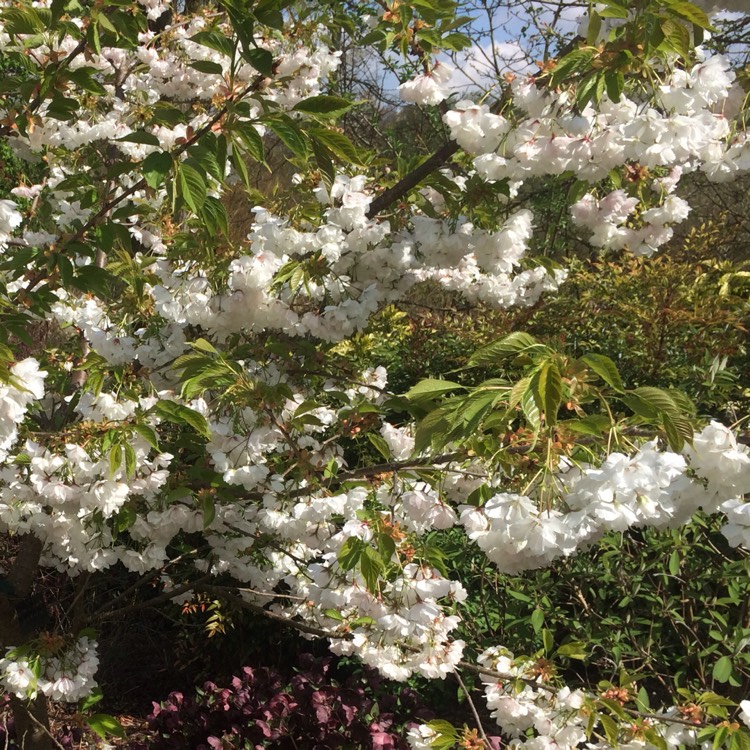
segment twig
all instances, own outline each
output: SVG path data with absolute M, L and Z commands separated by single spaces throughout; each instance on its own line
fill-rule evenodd
M 463 681 L 458 670 L 456 670 L 453 674 L 461 687 L 468 702 L 481 736 L 488 750 L 491 746 L 488 738 L 483 726 L 477 710 L 469 691 Z
M 182 594 L 197 589 L 201 582 L 210 579 L 211 574 L 206 574 L 195 581 L 175 588 L 165 592 L 144 602 L 135 603 L 118 609 L 99 611 L 92 618 L 94 622 L 107 620 L 124 612 L 129 612 L 152 607 L 162 603 Z
M 27 717 L 45 733 L 59 750 L 67 750 L 51 733 L 49 729 L 37 718 L 26 704 L 22 702 L 19 702 L 26 713 Z M 21 747 L 24 748 L 24 738 L 21 738 Z

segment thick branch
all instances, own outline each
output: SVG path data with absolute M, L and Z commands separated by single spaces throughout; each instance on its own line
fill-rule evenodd
M 373 218 L 404 196 L 430 174 L 443 166 L 459 149 L 459 145 L 454 141 L 449 141 L 442 146 L 425 161 L 404 177 L 395 185 L 385 191 L 373 200 L 367 213 L 367 218 Z

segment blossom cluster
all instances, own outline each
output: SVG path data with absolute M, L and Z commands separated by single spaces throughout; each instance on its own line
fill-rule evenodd
M 23 420 L 30 405 L 44 397 L 44 380 L 47 373 L 39 369 L 39 363 L 34 357 L 29 357 L 12 365 L 9 369 L 10 377 L 9 383 L 0 384 L 0 462 L 4 461 L 18 436 L 18 426 Z
M 549 508 L 541 498 L 500 492 L 480 507 L 460 506 L 460 521 L 467 533 L 502 571 L 512 573 L 546 566 L 555 559 L 573 554 L 579 549 L 594 543 L 608 531 L 624 531 L 632 527 L 676 528 L 686 523 L 699 508 L 710 515 L 723 510 L 729 519 L 722 531 L 734 546 L 747 545 L 748 505 L 741 498 L 750 491 L 750 454 L 746 446 L 739 446 L 730 430 L 715 421 L 693 437 L 692 444 L 678 454 L 668 450 L 658 450 L 654 441 L 645 444 L 632 456 L 613 451 L 598 467 L 568 468 L 558 475 L 561 506 Z
M 13 649 L 8 650 L 6 657 L 0 660 L 0 681 L 5 689 L 22 699 L 33 699 L 39 692 L 53 700 L 75 703 L 92 692 L 97 686 L 94 676 L 98 668 L 97 643 L 87 636 L 82 636 L 70 647 L 48 655 L 31 657 L 16 656 Z
M 535 231 L 532 211 L 512 205 L 492 227 L 463 215 L 445 216 L 437 199 L 430 215 L 411 206 L 387 219 L 372 215 L 377 185 L 364 174 L 297 175 L 295 185 L 308 181 L 310 203 L 301 215 L 257 205 L 246 237 L 224 248 L 192 247 L 201 202 L 215 208 L 242 171 L 242 142 L 257 144 L 274 125 L 289 146 L 305 116 L 297 105 L 321 93 L 340 59 L 314 35 L 308 47 L 272 34 L 254 38 L 256 54 L 272 58 L 271 73 L 205 42 L 216 29 L 231 37 L 231 30 L 202 16 L 138 34 L 138 44 L 75 52 L 79 39 L 65 33 L 39 38 L 0 30 L 0 45 L 42 70 L 59 60 L 98 91 L 96 106 L 81 106 L 79 117 L 59 117 L 52 98 L 42 99 L 27 128 L 14 130 L 8 142 L 19 156 L 46 164 L 45 181 L 15 188 L 17 199 L 39 201 L 45 209 L 22 214 L 14 201 L 0 199 L 0 250 L 9 263 L 2 272 L 3 292 L 16 301 L 43 295 L 43 310 L 60 330 L 67 362 L 50 355 L 60 392 L 45 392 L 46 364 L 32 357 L 12 364 L 0 391 L 0 532 L 36 535 L 44 544 L 42 563 L 75 576 L 120 564 L 133 573 L 160 571 L 170 562 L 170 546 L 182 534 L 201 534 L 211 553 L 187 563 L 188 572 L 231 577 L 247 600 L 330 636 L 335 653 L 356 655 L 392 679 L 443 678 L 457 667 L 465 645 L 455 637 L 466 592 L 431 561 L 427 535 L 459 525 L 501 570 L 512 573 L 539 567 L 594 542 L 607 531 L 639 526 L 672 527 L 686 522 L 697 509 L 726 512 L 729 543 L 750 547 L 750 511 L 741 496 L 750 490 L 750 457 L 725 427 L 712 422 L 679 454 L 646 442 L 629 455 L 613 452 L 598 466 L 565 466 L 554 476 L 555 498 L 506 492 L 508 478 L 499 468 L 476 461 L 439 463 L 430 482 L 413 470 L 388 471 L 368 482 L 346 463 L 357 419 L 367 417 L 396 462 L 410 460 L 416 447 L 413 429 L 384 422 L 387 374 L 381 366 L 339 378 L 316 375 L 309 359 L 274 354 L 287 340 L 318 347 L 315 361 L 367 327 L 374 314 L 426 281 L 496 308 L 532 304 L 563 281 L 565 274 L 523 265 Z M 574 221 L 591 232 L 591 245 L 648 254 L 665 243 L 690 207 L 674 193 L 682 174 L 699 168 L 718 180 L 750 167 L 750 144 L 728 124 L 740 110 L 740 93 L 725 57 L 712 57 L 687 70 L 674 69 L 647 95 L 577 109 L 571 90 L 546 90 L 533 79 L 513 82 L 514 117 L 463 101 L 443 117 L 453 139 L 472 156 L 475 173 L 489 181 L 508 180 L 511 196 L 529 178 L 573 172 L 591 188 L 571 208 Z M 518 693 L 488 682 L 488 705 L 508 733 L 518 736 L 534 728 L 531 750 L 582 742 L 577 691 L 548 694 L 527 683 Z M 75 700 L 94 686 L 95 644 L 82 637 L 73 649 L 32 664 L 31 656 L 3 659 L 3 685 L 17 694 Z M 404 100 L 436 105 L 448 94 L 449 66 L 438 64 L 400 88 Z M 653 179 L 648 198 L 595 186 L 614 170 L 638 166 Z M 185 429 L 198 425 L 206 441 L 168 453 L 157 446 L 172 437 L 170 417 Z M 63 281 L 105 275 L 127 265 L 118 296 Z M 514 665 L 512 656 L 493 650 L 483 661 L 531 680 L 529 664 Z M 79 374 L 101 367 L 99 386 L 69 388 L 73 358 Z M 230 130 L 225 154 L 190 149 L 199 137 L 217 139 Z M 195 394 L 182 375 L 205 353 L 205 371 Z M 171 7 L 167 2 L 144 0 L 147 19 L 161 19 Z M 31 412 L 65 425 L 52 435 L 32 424 Z M 481 507 L 465 501 L 482 484 L 496 493 Z M 169 164 L 160 181 L 140 174 L 163 156 Z M 242 393 L 229 399 L 218 384 L 229 376 Z M 461 196 L 470 180 L 442 175 Z M 98 169 L 116 154 L 117 179 Z M 309 132 L 340 137 L 316 121 Z M 427 743 L 431 732 L 418 728 L 413 741 Z M 50 259 L 42 274 L 28 257 Z M 189 192 L 192 173 L 199 174 L 201 188 Z
M 678 174 L 701 169 L 712 180 L 725 181 L 750 168 L 750 152 L 744 131 L 735 131 L 731 120 L 741 112 L 744 96 L 726 57 L 713 55 L 686 71 L 675 67 L 648 96 L 640 99 L 621 94 L 619 101 L 612 101 L 605 95 L 595 110 L 591 103 L 578 112 L 570 89 L 554 91 L 540 85 L 534 78 L 518 78 L 512 83 L 513 104 L 527 115 L 512 120 L 469 101 L 460 102 L 443 117 L 453 137 L 464 150 L 475 156 L 474 165 L 478 174 L 488 180 L 524 180 L 530 177 L 574 172 L 578 179 L 594 184 L 606 178 L 611 171 L 633 164 L 644 170 L 661 170 Z M 593 231 L 592 245 L 617 249 L 626 248 L 638 254 L 649 254 L 672 238 L 670 225 L 686 219 L 689 208 L 684 201 L 672 195 L 661 201 L 653 195 L 653 207 L 641 206 L 641 199 L 617 190 L 598 201 L 590 193 L 572 208 L 574 219 Z M 640 217 L 631 216 L 640 207 Z

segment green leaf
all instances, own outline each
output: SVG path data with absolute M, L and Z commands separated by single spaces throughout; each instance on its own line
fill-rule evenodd
M 545 654 L 550 655 L 554 647 L 554 643 L 553 636 L 550 630 L 545 627 L 542 631 L 542 638 Z
M 223 69 L 221 65 L 213 61 L 203 60 L 198 60 L 190 63 L 190 67 L 200 72 L 208 74 L 223 75 Z
M 79 701 L 79 712 L 84 712 L 89 710 L 94 705 L 103 699 L 103 693 L 100 687 L 95 687 L 89 695 Z
M 143 131 L 135 131 L 114 141 L 116 142 L 127 142 L 146 145 L 150 145 L 160 147 L 160 142 L 157 136 L 151 133 Z
M 274 76 L 274 59 L 271 52 L 262 48 L 252 48 L 243 50 L 242 57 L 248 62 L 260 73 L 265 76 Z
M 188 407 L 170 400 L 161 400 L 149 411 L 163 420 L 180 425 L 187 425 L 193 428 L 200 434 L 210 440 L 212 434 L 210 428 L 204 416 L 196 411 Z
M 543 346 L 527 333 L 521 331 L 512 333 L 500 340 L 479 349 L 469 359 L 469 366 L 493 365 L 524 352 L 532 351 L 536 352 L 547 351 L 547 347 Z
M 85 718 L 85 721 L 92 730 L 103 739 L 106 739 L 107 735 L 113 735 L 124 739 L 125 733 L 124 728 L 115 717 L 108 714 L 98 713 Z
M 559 60 L 551 75 L 551 83 L 555 86 L 574 75 L 591 69 L 591 63 L 594 57 L 596 51 L 589 47 L 574 50 L 563 57 Z
M 210 494 L 204 493 L 201 500 L 201 507 L 203 522 L 203 528 L 204 530 L 210 527 L 216 516 L 216 510 L 214 497 Z
M 299 128 L 292 119 L 287 117 L 282 119 L 272 119 L 268 121 L 268 126 L 289 149 L 295 156 L 305 157 L 307 154 L 307 148 L 303 137 Z
M 677 21 L 666 19 L 661 23 L 661 30 L 664 36 L 664 41 L 660 44 L 660 49 L 677 53 L 684 60 L 689 60 L 691 48 L 690 33 L 687 27 L 681 21 Z
M 562 645 L 557 649 L 556 653 L 558 656 L 562 656 L 573 659 L 580 660 L 585 660 L 588 655 L 586 644 L 581 642 L 571 642 Z
M 195 214 L 199 213 L 205 201 L 207 193 L 206 183 L 203 176 L 194 168 L 188 164 L 184 163 L 178 163 L 178 171 L 177 171 L 180 193 L 187 204 Z
M 390 535 L 384 533 L 380 533 L 377 538 L 378 548 L 379 551 L 383 560 L 387 562 L 391 561 L 397 549 L 395 541 Z
M 556 363 L 547 361 L 532 378 L 530 387 L 540 411 L 543 411 L 546 425 L 551 426 L 557 423 L 557 414 L 562 398 L 562 381 L 560 372 Z
M 454 746 L 458 739 L 458 731 L 450 722 L 443 720 L 431 720 L 426 725 L 438 735 L 431 741 L 430 746 L 435 750 L 449 750 Z
M 685 20 L 689 21 L 702 29 L 713 30 L 707 15 L 702 9 L 692 3 L 685 0 L 663 0 L 668 7 L 670 12 Z
M 726 683 L 729 679 L 733 670 L 733 663 L 731 657 L 724 655 L 714 665 L 712 672 L 713 679 L 721 683 Z
M 133 424 L 132 426 L 134 431 L 144 439 L 146 440 L 151 447 L 158 451 L 159 450 L 158 437 L 155 431 L 147 425 L 143 424 Z
M 246 148 L 248 152 L 257 162 L 265 163 L 265 151 L 262 138 L 255 126 L 250 123 L 239 123 L 234 129 L 239 138 Z
M 681 558 L 680 554 L 678 550 L 674 550 L 670 555 L 668 563 L 668 568 L 671 575 L 675 576 L 679 575 L 680 570 L 681 566 Z
M 356 165 L 362 165 L 363 161 L 359 151 L 345 134 L 330 130 L 321 128 L 315 128 L 310 131 L 311 136 L 316 139 L 340 160 L 344 162 Z
M 206 228 L 212 237 L 220 232 L 226 237 L 228 234 L 228 217 L 224 205 L 221 201 L 213 196 L 207 195 L 204 204 L 200 211 L 200 216 L 203 220 Z
M 163 184 L 166 176 L 172 168 L 173 161 L 171 155 L 163 151 L 155 152 L 146 157 L 142 166 L 144 179 L 151 188 L 156 190 Z
M 137 465 L 137 460 L 135 452 L 129 442 L 124 442 L 123 446 L 125 458 L 126 476 L 130 478 L 134 477 Z
M 376 433 L 368 433 L 367 437 L 369 441 L 376 449 L 381 456 L 386 460 L 390 460 L 391 456 L 391 453 L 387 443 L 382 436 Z
M 642 417 L 649 420 L 655 420 L 658 416 L 658 412 L 650 403 L 636 395 L 631 393 L 620 397 L 620 400 L 632 411 L 638 416 Z
M 426 416 L 418 425 L 415 435 L 415 447 L 414 452 L 417 454 L 431 447 L 438 448 L 445 444 L 450 427 L 446 417 L 446 409 L 435 409 Z
M 599 436 L 610 429 L 611 425 L 610 419 L 604 415 L 591 415 L 579 420 L 567 420 L 563 422 L 565 428 L 575 433 L 594 436 Z
M 377 593 L 379 589 L 378 583 L 380 577 L 385 571 L 385 565 L 379 553 L 367 544 L 363 548 L 360 560 L 360 570 L 364 579 L 368 590 L 372 593 Z
M 597 43 L 602 24 L 602 18 L 596 11 L 592 9 L 589 14 L 587 33 L 586 40 L 588 45 L 592 46 Z
M 682 435 L 681 435 L 674 422 L 668 415 L 662 415 L 662 423 L 669 446 L 673 451 L 678 452 L 683 448 L 685 441 Z
M 198 338 L 198 339 L 190 343 L 191 347 L 196 350 L 209 353 L 214 355 L 218 355 L 218 352 L 212 344 L 203 338 Z
M 617 723 L 610 717 L 600 713 L 597 717 L 599 722 L 603 728 L 607 739 L 611 746 L 615 748 L 619 747 Z
M 531 618 L 531 623 L 535 633 L 539 633 L 541 631 L 544 621 L 544 613 L 541 609 L 537 607 L 532 613 Z
M 539 430 L 541 426 L 541 415 L 534 396 L 533 390 L 529 387 L 523 394 L 521 398 L 521 406 L 527 421 L 534 431 Z
M 219 52 L 228 58 L 232 58 L 235 48 L 234 42 L 224 34 L 218 33 L 214 31 L 200 31 L 189 39 L 189 40 Z
M 460 384 L 452 381 L 432 379 L 426 379 L 421 381 L 411 388 L 405 395 L 406 398 L 411 400 L 430 399 L 434 399 L 448 392 L 459 389 L 466 389 Z
M 335 116 L 342 114 L 353 107 L 354 103 L 340 97 L 328 95 L 318 95 L 302 100 L 293 106 L 293 110 L 309 114 Z
M 115 442 L 111 447 L 108 454 L 109 466 L 109 474 L 112 478 L 118 471 L 122 462 L 122 449 L 119 442 Z
M 618 370 L 615 364 L 609 357 L 599 354 L 587 354 L 579 359 L 583 363 L 609 385 L 616 390 L 620 392 L 624 391 L 624 387 Z
M 16 7 L 4 11 L 1 17 L 4 23 L 3 31 L 10 35 L 20 35 L 35 34 L 44 30 L 45 25 L 40 16 L 34 9 L 27 7 Z
M 366 545 L 362 540 L 356 537 L 350 537 L 344 542 L 338 555 L 338 563 L 343 570 L 352 570 L 357 564 L 362 554 L 362 551 Z

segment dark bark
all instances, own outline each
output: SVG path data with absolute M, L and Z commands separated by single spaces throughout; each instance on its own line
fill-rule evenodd
M 3 649 L 21 645 L 29 637 L 23 633 L 16 609 L 18 605 L 28 601 L 38 572 L 43 543 L 34 535 L 26 535 L 21 540 L 18 552 L 6 578 L 6 591 L 0 597 L 0 645 Z M 18 744 L 21 750 L 52 750 L 54 746 L 49 730 L 49 722 L 46 697 L 40 693 L 35 700 L 24 701 L 13 696 L 10 703 Z

